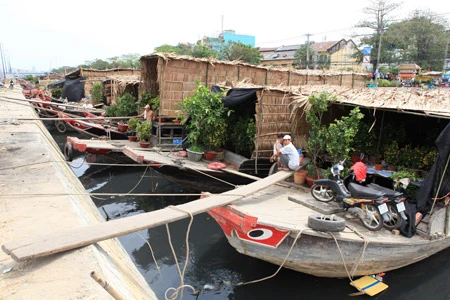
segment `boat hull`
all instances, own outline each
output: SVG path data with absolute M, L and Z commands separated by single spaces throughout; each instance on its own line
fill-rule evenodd
M 304 273 L 320 277 L 340 278 L 375 274 L 401 268 L 426 258 L 450 246 L 450 240 L 446 238 L 434 240 L 422 240 L 413 244 L 404 239 L 397 243 L 385 243 L 381 241 L 365 243 L 363 239 L 357 242 L 343 238 L 340 233 L 333 233 L 336 240 L 330 234 L 318 232 L 308 228 L 300 232 L 289 232 L 278 244 L 268 245 L 263 243 L 259 240 L 252 240 L 248 233 L 258 226 L 257 218 L 246 215 L 241 215 L 228 207 L 212 209 L 208 213 L 218 222 L 225 234 L 230 244 L 240 253 L 280 266 L 286 258 L 283 267 Z M 281 229 L 265 226 L 271 230 L 276 231 Z

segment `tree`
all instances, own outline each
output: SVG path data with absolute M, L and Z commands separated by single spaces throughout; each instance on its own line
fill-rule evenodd
M 126 68 L 139 69 L 140 67 L 140 59 L 141 55 L 137 53 L 128 53 L 130 54 L 125 54 L 120 56 L 120 60 L 122 65 L 122 67 Z
M 231 41 L 226 44 L 221 44 L 219 52 L 219 58 L 222 60 L 227 60 L 231 61 L 238 60 L 251 64 L 255 64 L 255 65 L 259 64 L 263 56 L 259 51 L 259 48 L 255 48 L 249 45 L 245 45 L 240 42 L 231 42 Z
M 415 10 L 410 19 L 391 25 L 385 35 L 396 40 L 397 49 L 402 49 L 402 56 L 403 60 L 412 63 L 416 63 L 424 69 L 430 68 L 434 70 L 441 70 L 444 63 L 446 44 L 448 41 L 448 35 L 446 31 L 447 24 L 444 20 L 433 13 L 429 11 L 423 11 Z
M 203 58 L 210 57 L 217 58 L 219 54 L 218 52 L 212 49 L 205 45 L 203 45 L 199 42 L 197 42 L 197 43 L 192 49 L 192 54 L 190 54 L 194 57 Z
M 389 25 L 393 20 L 389 14 L 401 5 L 400 3 L 392 3 L 388 0 L 370 0 L 371 6 L 365 8 L 365 13 L 372 16 L 372 18 L 360 22 L 356 27 L 368 28 L 373 29 L 378 40 L 377 47 L 377 58 L 376 62 L 373 67 L 374 71 L 377 68 L 380 62 L 382 40 L 383 34 L 389 26 Z
M 295 52 L 294 57 L 295 59 L 293 65 L 300 69 L 305 69 L 306 67 L 307 61 L 312 62 L 313 51 L 310 45 L 308 44 L 304 44 Z M 307 55 L 309 56 L 307 59 Z
M 191 55 L 192 50 L 192 46 L 189 44 L 184 44 L 180 43 L 176 46 L 173 46 L 166 44 L 160 46 L 155 48 L 155 51 L 158 52 L 162 52 L 175 53 L 181 55 Z

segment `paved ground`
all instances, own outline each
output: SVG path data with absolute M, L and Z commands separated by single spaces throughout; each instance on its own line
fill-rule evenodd
M 78 179 L 67 165 L 59 149 L 41 121 L 21 120 L 27 118 L 38 118 L 27 102 L 11 102 L 11 98 L 23 98 L 19 88 L 13 90 L 0 89 L 0 246 L 8 242 L 42 235 L 66 229 L 104 221 Z M 157 299 L 117 239 L 112 239 L 98 244 L 55 255 L 18 263 L 4 252 L 0 250 L 0 299 L 109 299 L 109 294 L 89 276 L 93 270 L 97 273 L 115 288 L 127 299 Z

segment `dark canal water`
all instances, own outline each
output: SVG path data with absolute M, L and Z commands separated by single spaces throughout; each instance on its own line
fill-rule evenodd
M 185 290 L 183 299 L 343 299 L 356 299 L 347 295 L 356 291 L 349 283 L 349 279 L 335 279 L 319 278 L 284 269 L 273 278 L 259 283 L 236 287 L 232 284 L 254 280 L 271 275 L 277 270 L 277 266 L 239 254 L 228 243 L 222 231 L 215 221 L 205 213 L 194 217 L 189 237 L 189 260 L 185 275 L 185 283 L 193 286 L 196 290 L 201 290 L 200 295 L 191 295 L 189 289 Z M 386 291 L 374 297 L 360 296 L 359 299 L 450 299 L 450 287 L 448 283 L 450 272 L 450 248 L 425 260 L 405 268 L 387 273 L 383 280 L 390 286 Z M 171 287 L 178 287 L 180 280 L 174 258 L 171 251 L 165 225 L 125 236 L 119 238 L 128 253 L 159 299 L 164 299 L 164 292 Z M 72 162 L 74 171 L 88 191 L 99 193 L 147 193 L 184 194 L 183 189 L 167 180 L 160 174 L 144 167 L 118 167 L 88 166 L 81 157 Z M 150 211 L 170 205 L 180 204 L 196 198 L 181 196 L 146 196 L 108 197 L 94 201 L 104 217 L 103 207 L 113 219 L 125 217 Z M 186 256 L 185 237 L 189 219 L 169 224 L 172 243 L 182 270 Z M 56 141 L 62 147 L 65 141 L 65 136 L 53 133 Z M 153 250 L 153 256 L 146 241 L 150 244 Z

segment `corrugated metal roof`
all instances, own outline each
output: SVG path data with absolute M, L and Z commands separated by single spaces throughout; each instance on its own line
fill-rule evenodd
M 284 45 L 280 47 L 276 50 L 277 52 L 280 51 L 294 51 L 298 50 L 301 46 L 301 44 L 297 45 L 288 45 L 286 46 Z
M 312 44 L 311 47 L 313 51 L 323 52 L 327 50 L 335 45 L 341 41 L 328 41 L 326 42 L 317 42 Z

